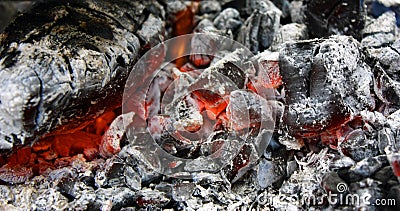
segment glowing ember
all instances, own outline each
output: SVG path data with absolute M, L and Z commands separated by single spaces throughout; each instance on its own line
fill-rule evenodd
M 4 165 L 0 169 L 0 179 L 7 182 L 14 183 L 20 183 L 24 182 L 32 176 L 45 173 L 49 169 L 55 169 L 55 168 L 69 165 L 73 157 L 79 154 L 83 154 L 86 160 L 92 160 L 98 157 L 100 152 L 105 156 L 109 156 L 110 154 L 114 154 L 119 151 L 119 142 L 110 144 L 111 143 L 102 140 L 102 134 L 110 134 L 106 132 L 116 116 L 116 112 L 112 112 L 107 112 L 82 129 L 71 133 L 63 134 L 58 134 L 42 138 L 42 139 L 36 142 L 30 147 L 26 147 L 18 149 L 4 160 Z M 103 138 L 107 140 L 108 135 Z

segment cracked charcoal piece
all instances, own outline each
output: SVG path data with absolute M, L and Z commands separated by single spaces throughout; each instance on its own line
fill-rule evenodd
M 28 144 L 47 132 L 54 132 L 59 129 L 66 131 L 77 127 L 84 122 L 91 120 L 100 115 L 101 111 L 105 111 L 119 106 L 122 92 L 123 85 L 129 73 L 129 69 L 137 57 L 140 49 L 139 39 L 133 33 L 138 30 L 139 37 L 145 45 L 149 42 L 152 46 L 162 38 L 160 30 L 164 28 L 162 20 L 164 13 L 163 9 L 150 1 L 138 2 L 120 0 L 115 2 L 101 1 L 46 1 L 37 5 L 30 11 L 19 16 L 5 31 L 1 36 L 0 69 L 0 117 L 0 148 L 3 152 L 15 146 Z M 153 40 L 156 33 L 157 39 Z
M 307 3 L 305 12 L 307 19 L 308 26 L 311 37 L 315 37 L 317 38 L 335 34 L 350 35 L 359 40 L 361 39 L 361 30 L 363 29 L 365 16 L 364 7 L 364 0 L 336 0 L 332 1 L 318 0 L 312 0 Z
M 255 10 L 245 22 L 242 26 L 239 33 L 237 40 L 250 50 L 251 52 L 255 53 L 261 52 L 268 48 L 272 43 L 275 35 L 278 31 L 280 22 L 280 17 L 282 12 L 273 5 L 268 5 L 264 2 L 260 2 L 260 7 Z
M 363 60 L 363 56 L 360 51 L 359 43 L 351 37 L 343 36 L 334 36 L 328 39 L 302 41 L 294 43 L 288 43 L 280 50 L 280 68 L 283 82 L 287 93 L 286 98 L 287 108 L 284 114 L 284 123 L 288 126 L 290 134 L 299 137 L 307 137 L 317 135 L 324 130 L 330 130 L 336 128 L 350 119 L 352 115 L 357 115 L 361 110 L 374 108 L 375 102 L 370 92 L 372 85 L 372 73 L 370 69 Z

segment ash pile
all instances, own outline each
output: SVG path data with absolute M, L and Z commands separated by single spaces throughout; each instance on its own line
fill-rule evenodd
M 391 1 L 338 0 L 329 2 L 320 0 L 298 1 L 281 0 L 172 1 L 91 1 L 40 1 L 15 19 L 0 36 L 0 154 L 0 207 L 5 210 L 20 209 L 45 210 L 142 210 L 165 209 L 176 210 L 343 209 L 392 210 L 400 207 L 400 37 L 398 32 L 400 6 Z M 172 37 L 193 32 L 225 37 L 236 41 L 245 47 L 221 53 L 218 57 L 194 54 L 159 69 L 160 75 L 154 79 L 144 103 L 132 102 L 137 108 L 134 113 L 121 113 L 123 88 L 132 68 L 139 58 L 159 43 Z M 149 123 L 157 144 L 167 153 L 187 160 L 213 153 L 222 145 L 236 140 L 231 131 L 244 132 L 250 139 L 240 147 L 227 165 L 215 172 L 196 172 L 184 178 L 167 176 L 155 170 L 129 137 L 141 138 L 139 125 L 145 121 Z M 163 109 L 160 97 L 169 94 L 168 86 L 178 77 L 177 89 L 185 89 L 200 79 L 208 78 L 209 86 L 221 87 L 218 78 L 212 78 L 215 72 L 229 79 L 240 91 L 216 90 L 218 96 L 205 91 L 194 92 L 181 102 L 172 101 Z M 176 132 L 180 127 L 192 132 L 197 130 L 207 123 L 213 135 L 197 143 L 171 135 L 164 130 Z M 207 50 L 216 43 L 193 39 L 190 47 Z M 161 109 L 183 111 L 170 118 L 159 114 Z M 123 123 L 125 119 L 133 120 L 136 131 L 126 131 Z M 259 92 L 260 88 L 269 90 L 275 97 L 266 100 Z M 258 137 L 265 121 L 275 127 Z M 248 122 L 243 124 L 240 109 L 249 110 Z M 233 64 L 256 64 L 254 69 L 240 69 Z M 149 63 L 158 67 L 160 55 L 153 55 Z M 170 163 L 169 169 L 177 168 L 180 163 Z M 206 166 L 211 163 L 191 163 L 195 166 Z M 240 112 L 231 115 L 236 108 Z

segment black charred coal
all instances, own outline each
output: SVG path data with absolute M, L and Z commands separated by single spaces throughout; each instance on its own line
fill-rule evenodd
M 262 52 L 268 48 L 272 43 L 275 35 L 278 31 L 280 22 L 280 18 L 282 13 L 275 5 L 268 1 L 256 1 L 258 6 L 251 14 L 247 19 L 241 28 L 238 37 L 238 41 L 254 53 Z
M 139 54 L 141 47 L 140 43 L 147 46 L 153 45 L 163 39 L 162 29 L 164 28 L 164 9 L 155 1 L 96 1 L 88 0 L 84 1 L 65 0 L 61 1 L 45 1 L 38 3 L 29 11 L 17 17 L 15 21 L 5 29 L 4 33 L 0 37 L 0 97 L 0 149 L 4 151 L 10 149 L 14 146 L 28 144 L 45 133 L 54 131 L 61 128 L 65 131 L 76 127 L 83 123 L 100 115 L 101 113 L 119 106 L 125 80 L 129 74 L 129 70 Z
M 365 109 L 372 108 L 376 105 L 370 91 L 372 87 L 373 76 L 370 67 L 364 62 L 359 43 L 355 39 L 345 36 L 334 36 L 328 39 L 301 41 L 293 43 L 288 43 L 280 50 L 280 68 L 283 82 L 287 93 L 286 98 L 287 107 L 284 114 L 284 121 L 292 135 L 303 137 L 311 136 L 315 135 L 323 130 L 335 128 L 345 122 L 352 114 L 356 114 Z
M 350 35 L 359 40 L 361 39 L 361 31 L 363 28 L 365 20 L 364 1 L 362 0 L 336 0 L 332 1 L 318 0 L 310 0 L 307 4 L 305 12 L 307 19 L 309 30 L 311 37 L 317 38 L 335 34 Z

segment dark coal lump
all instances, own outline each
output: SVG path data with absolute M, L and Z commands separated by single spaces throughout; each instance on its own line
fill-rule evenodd
M 306 4 L 306 8 L 305 13 L 310 33 L 312 37 L 321 37 L 328 36 L 333 34 L 350 35 L 359 40 L 361 39 L 361 31 L 365 22 L 364 0 L 336 0 L 332 1 L 318 0 L 311 0 Z
M 302 41 L 291 43 L 286 43 L 280 52 L 280 68 L 283 82 L 287 93 L 286 98 L 287 109 L 284 114 L 284 121 L 292 135 L 303 137 L 312 136 L 316 135 L 323 130 L 332 129 L 342 124 L 353 115 L 357 114 L 364 109 L 371 109 L 375 107 L 375 102 L 370 90 L 373 85 L 373 75 L 371 69 L 364 61 L 364 57 L 360 49 L 360 45 L 354 38 L 346 36 L 334 36 L 325 39 Z

